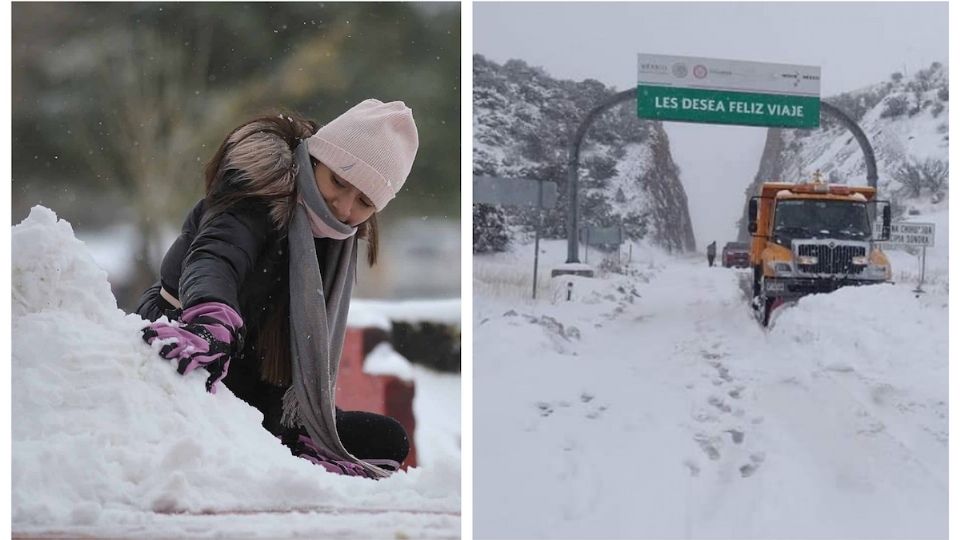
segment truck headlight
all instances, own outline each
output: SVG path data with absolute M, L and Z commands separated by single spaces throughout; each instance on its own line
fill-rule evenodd
M 772 264 L 773 270 L 776 275 L 782 275 L 786 274 L 788 275 L 793 273 L 793 268 L 790 263 L 782 262 L 776 262 Z
M 865 256 L 856 256 L 852 258 L 852 264 L 856 266 L 864 266 L 868 265 L 868 258 Z
M 799 256 L 797 260 L 799 265 L 816 265 L 818 261 L 818 258 L 814 256 Z

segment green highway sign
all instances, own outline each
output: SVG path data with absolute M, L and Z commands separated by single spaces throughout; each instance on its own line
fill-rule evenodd
M 820 71 L 818 67 L 674 56 L 639 54 L 638 59 L 637 111 L 639 117 L 652 120 L 794 128 L 819 128 L 820 110 Z
M 640 118 L 659 120 L 792 128 L 815 128 L 819 126 L 820 108 L 820 98 L 800 96 L 791 96 L 655 86 L 637 85 L 637 111 Z

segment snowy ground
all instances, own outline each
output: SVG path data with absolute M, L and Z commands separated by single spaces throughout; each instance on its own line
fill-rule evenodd
M 222 387 L 214 396 L 205 392 L 201 372 L 182 377 L 140 340 L 141 318 L 118 311 L 105 275 L 65 221 L 58 222 L 51 211 L 38 207 L 13 231 L 12 484 L 12 531 L 17 537 L 220 537 L 387 538 L 458 537 L 460 533 L 459 378 L 413 369 L 417 384 L 418 445 L 422 466 L 378 482 L 330 474 L 304 460 L 295 458 L 260 426 L 261 415 Z
M 635 249 L 629 273 L 574 279 L 572 301 L 565 301 L 565 279 L 546 284 L 538 302 L 529 301 L 530 246 L 521 246 L 512 254 L 476 257 L 474 313 L 474 530 L 477 538 L 942 538 L 947 536 L 948 393 L 946 241 L 932 257 L 944 271 L 926 295 L 913 295 L 914 282 L 850 289 L 804 299 L 777 312 L 771 329 L 763 330 L 753 318 L 742 287 L 743 271 L 707 267 L 703 257 L 675 257 L 647 249 Z M 565 259 L 565 242 L 548 242 L 541 260 L 545 273 Z

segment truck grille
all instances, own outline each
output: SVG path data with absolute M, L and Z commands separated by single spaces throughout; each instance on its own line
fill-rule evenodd
M 839 245 L 832 247 L 825 244 L 802 244 L 797 247 L 798 256 L 812 256 L 817 258 L 817 263 L 813 265 L 798 265 L 801 272 L 813 274 L 861 274 L 865 266 L 854 266 L 851 261 L 854 257 L 866 255 L 866 249 L 861 246 Z

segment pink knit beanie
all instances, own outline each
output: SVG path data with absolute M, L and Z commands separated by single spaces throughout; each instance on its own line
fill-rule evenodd
M 309 153 L 370 198 L 377 211 L 382 210 L 401 188 L 410 172 L 418 147 L 418 134 L 411 110 L 401 101 L 385 103 L 375 99 L 367 99 L 352 108 L 322 127 L 313 135 L 307 139 Z

